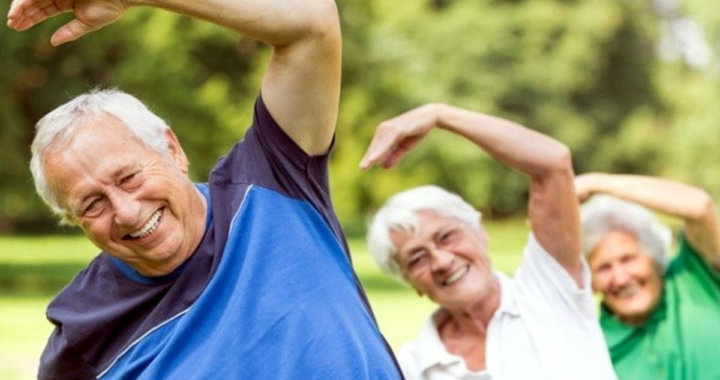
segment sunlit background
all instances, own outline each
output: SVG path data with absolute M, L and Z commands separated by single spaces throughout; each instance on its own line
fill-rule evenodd
M 495 259 L 503 270 L 511 270 L 525 235 L 523 220 L 527 189 L 526 178 L 494 162 L 470 144 L 438 131 L 393 171 L 358 171 L 357 165 L 379 121 L 426 102 L 444 102 L 512 119 L 563 141 L 572 148 L 576 173 L 595 171 L 656 175 L 701 186 L 716 196 L 720 195 L 720 106 L 720 1 L 698 0 L 338 0 L 344 33 L 344 83 L 331 178 L 335 205 L 351 239 L 358 271 L 377 310 L 378 318 L 393 347 L 415 334 L 432 305 L 378 273 L 364 251 L 365 218 L 391 193 L 418 184 L 437 183 L 465 196 L 483 211 L 486 222 L 511 227 L 492 240 L 499 246 Z M 252 106 L 269 50 L 264 46 L 208 24 L 166 12 L 137 8 L 115 24 L 57 49 L 49 45 L 50 34 L 68 18 L 53 19 L 23 33 L 0 27 L 0 277 L 0 379 L 31 379 L 49 327 L 42 314 L 48 300 L 96 251 L 73 231 L 59 228 L 35 195 L 27 166 L 35 121 L 73 96 L 96 86 L 113 86 L 137 95 L 175 129 L 191 161 L 192 178 L 202 182 L 218 157 L 240 138 L 250 121 Z M 0 10 L 5 14 L 11 1 L 3 1 Z

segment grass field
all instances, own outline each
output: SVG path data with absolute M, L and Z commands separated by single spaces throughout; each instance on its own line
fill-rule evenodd
M 52 327 L 44 315 L 45 307 L 54 294 L 62 288 L 96 253 L 96 249 L 82 237 L 0 237 L 0 380 L 25 380 L 34 379 L 39 356 Z M 427 316 L 434 308 L 433 304 L 424 298 L 418 297 L 413 291 L 380 273 L 365 249 L 362 239 L 351 239 L 350 243 L 356 270 L 366 290 L 381 328 L 391 345 L 395 348 L 415 335 Z M 509 273 L 518 264 L 520 251 L 526 238 L 526 227 L 522 221 L 487 224 L 491 239 L 490 246 L 491 256 L 496 268 Z

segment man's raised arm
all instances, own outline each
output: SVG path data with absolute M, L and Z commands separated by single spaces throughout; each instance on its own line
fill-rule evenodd
M 25 30 L 51 17 L 73 11 L 75 18 L 59 28 L 50 39 L 55 46 L 75 40 L 88 33 L 115 22 L 132 6 L 152 6 L 199 18 L 237 31 L 247 37 L 267 43 L 273 47 L 273 54 L 262 84 L 263 98 L 272 115 L 283 129 L 309 154 L 321 154 L 326 152 L 332 139 L 336 122 L 339 99 L 341 62 L 341 36 L 336 4 L 331 0 L 208 0 L 200 1 L 165 0 L 14 0 L 8 13 L 8 26 L 19 31 Z

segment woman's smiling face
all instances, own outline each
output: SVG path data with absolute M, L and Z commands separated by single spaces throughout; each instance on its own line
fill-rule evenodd
M 436 303 L 448 309 L 461 308 L 484 299 L 493 287 L 495 280 L 486 250 L 488 241 L 484 230 L 476 231 L 464 223 L 454 218 L 440 216 L 432 212 L 418 211 L 419 226 L 417 231 L 409 231 L 391 230 L 391 238 L 397 251 L 394 257 L 407 280 L 419 294 L 426 295 Z
M 640 244 L 636 236 L 624 231 L 618 230 L 609 233 L 593 250 L 588 257 L 588 261 L 592 274 L 592 286 L 594 291 L 602 293 L 604 305 L 620 320 L 628 324 L 637 325 L 644 322 L 657 306 L 661 297 L 663 286 L 661 273 L 651 256 Z

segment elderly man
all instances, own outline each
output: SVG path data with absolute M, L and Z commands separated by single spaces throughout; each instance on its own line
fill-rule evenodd
M 31 165 L 39 194 L 64 221 L 78 226 L 102 252 L 50 304 L 47 315 L 55 327 L 40 361 L 39 379 L 373 379 L 397 379 L 401 377 L 390 350 L 380 334 L 350 264 L 346 242 L 332 208 L 326 168 L 334 134 L 340 90 L 341 38 L 336 6 L 332 0 L 208 0 L 199 1 L 71 0 L 59 2 L 14 0 L 8 15 L 8 26 L 21 31 L 63 12 L 73 12 L 76 18 L 60 28 L 51 38 L 52 45 L 66 43 L 119 19 L 130 6 L 150 5 L 201 18 L 271 45 L 273 51 L 256 105 L 253 123 L 247 133 L 214 168 L 207 183 L 194 184 L 187 178 L 188 160 L 170 128 L 134 97 L 115 90 L 95 91 L 77 97 L 44 117 L 38 124 Z
M 398 357 L 406 379 L 443 380 L 458 379 L 541 380 L 616 379 L 597 320 L 590 285 L 589 271 L 580 254 L 581 243 L 578 204 L 575 197 L 571 159 L 568 148 L 554 139 L 505 120 L 443 104 L 429 104 L 410 111 L 381 124 L 361 164 L 365 168 L 375 165 L 392 167 L 433 129 L 437 127 L 464 137 L 504 164 L 525 174 L 530 178 L 529 217 L 531 232 L 520 266 L 512 280 L 493 270 L 487 251 L 488 237 L 480 222 L 480 214 L 460 197 L 435 186 L 424 186 L 404 191 L 390 198 L 374 217 L 368 232 L 368 245 L 378 264 L 387 272 L 412 286 L 421 296 L 426 295 L 439 306 L 417 338 L 402 347 Z

